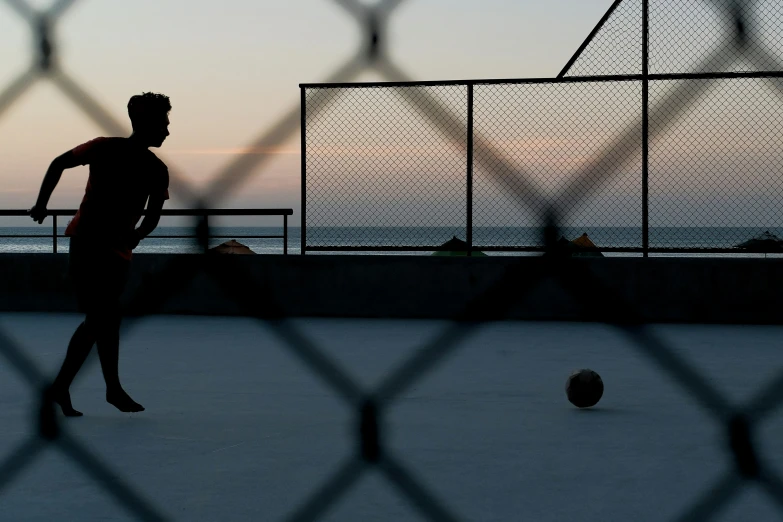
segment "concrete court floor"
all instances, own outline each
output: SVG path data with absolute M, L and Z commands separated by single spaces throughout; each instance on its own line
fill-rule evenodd
M 705 410 L 615 328 L 598 324 L 505 322 L 485 324 L 461 340 L 459 347 L 390 404 L 384 418 L 384 440 L 391 453 L 459 520 L 492 521 L 672 521 L 731 468 L 725 435 Z M 311 373 L 267 324 L 240 318 L 155 317 L 142 320 L 121 341 L 121 377 L 128 392 L 148 410 L 138 414 L 122 414 L 104 402 L 102 378 L 96 356 L 72 389 L 73 405 L 86 413 L 84 418 L 62 420 L 69 431 L 170 521 L 283 521 L 355 452 L 356 415 L 325 382 Z M 749 400 L 783 370 L 783 327 L 740 326 L 656 325 L 651 327 L 676 353 L 708 377 L 708 381 L 737 405 Z M 0 519 L 11 521 L 122 521 L 137 520 L 53 446 L 45 451 L 0 493 Z M 375 385 L 447 324 L 437 321 L 298 319 L 291 322 L 364 388 Z M 375 468 L 370 470 L 319 519 L 329 521 L 426 520 Z M 62 360 L 68 338 L 81 318 L 75 315 L 2 314 L 0 324 L 40 368 L 54 373 Z M 30 435 L 35 397 L 5 359 L 0 361 L 0 460 Z M 566 401 L 563 383 L 571 370 L 586 366 L 600 372 L 606 387 L 603 399 L 593 410 L 578 410 Z M 758 486 L 747 485 L 714 521 L 781 520 L 781 514 Z M 760 427 L 755 437 L 765 463 L 783 474 L 783 419 L 778 408 Z

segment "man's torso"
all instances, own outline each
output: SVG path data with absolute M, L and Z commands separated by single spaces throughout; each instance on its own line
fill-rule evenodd
M 165 164 L 146 148 L 139 147 L 127 138 L 98 138 L 77 147 L 72 151 L 83 166 L 89 164 L 90 171 L 84 197 L 77 213 L 66 229 L 66 236 L 77 236 L 117 249 L 125 257 L 130 258 L 130 251 L 122 246 L 139 221 L 150 195 L 158 194 L 167 199 L 168 174 Z

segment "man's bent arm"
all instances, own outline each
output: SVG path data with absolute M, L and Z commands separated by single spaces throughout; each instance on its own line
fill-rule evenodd
M 162 208 L 164 204 L 165 199 L 151 196 L 148 203 L 147 212 L 139 227 L 136 230 L 136 234 L 139 240 L 143 239 L 151 233 L 158 225 L 161 215 Z

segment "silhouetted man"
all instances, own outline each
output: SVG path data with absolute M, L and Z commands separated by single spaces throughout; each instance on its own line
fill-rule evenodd
M 47 214 L 47 204 L 64 170 L 81 165 L 90 165 L 89 177 L 84 196 L 78 211 L 66 229 L 66 236 L 70 236 L 69 274 L 74 284 L 80 311 L 85 313 L 85 318 L 71 338 L 63 364 L 50 389 L 53 398 L 66 416 L 82 416 L 71 404 L 69 388 L 92 348 L 96 344 L 106 386 L 106 400 L 123 412 L 137 412 L 145 410 L 125 392 L 119 381 L 118 364 L 120 321 L 120 297 L 126 282 L 132 251 L 140 241 L 156 228 L 164 202 L 168 197 L 169 176 L 166 166 L 148 147 L 160 147 L 168 135 L 170 103 L 168 97 L 160 94 L 145 93 L 131 97 L 127 108 L 134 132 L 127 138 L 98 138 L 83 144 L 57 157 L 51 164 L 44 178 L 37 201 L 29 213 L 36 222 L 42 223 Z M 148 213 L 136 229 L 146 204 Z

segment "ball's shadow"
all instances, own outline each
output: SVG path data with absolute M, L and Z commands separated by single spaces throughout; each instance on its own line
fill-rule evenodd
M 620 408 L 604 407 L 597 406 L 586 408 L 578 408 L 571 405 L 570 409 L 574 414 L 585 415 L 627 415 L 633 413 L 633 411 Z

